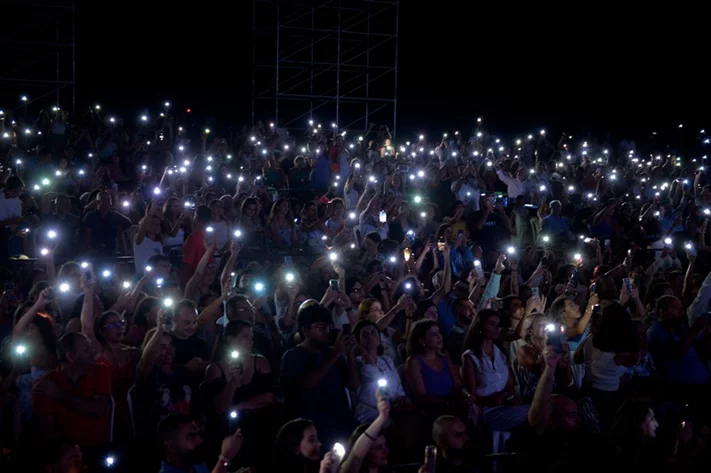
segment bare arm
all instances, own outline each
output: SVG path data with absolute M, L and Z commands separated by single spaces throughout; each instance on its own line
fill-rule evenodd
M 534 431 L 539 434 L 543 433 L 547 426 L 549 421 L 551 410 L 551 398 L 555 376 L 555 368 L 560 357 L 557 353 L 547 347 L 544 351 L 544 356 L 546 360 L 546 365 L 538 384 L 534 396 L 528 415 L 528 420 L 529 424 Z

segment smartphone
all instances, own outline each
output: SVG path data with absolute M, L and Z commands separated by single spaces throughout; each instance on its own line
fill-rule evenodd
M 546 344 L 555 348 L 558 354 L 562 352 L 562 346 L 565 341 L 564 331 L 563 327 L 557 324 L 552 324 L 546 325 L 547 339 Z
M 382 223 L 386 223 L 387 221 L 387 213 L 385 210 L 381 210 L 379 214 L 379 222 Z
M 409 172 L 409 166 L 407 165 L 402 165 L 402 164 L 397 166 L 397 171 L 400 172 L 406 173 Z
M 284 259 L 284 265 L 287 266 L 293 266 L 293 260 L 291 256 L 285 256 Z
M 632 292 L 632 284 L 630 278 L 624 278 L 623 280 L 625 288 L 628 294 L 631 294 Z
M 444 236 L 440 236 L 438 240 L 437 246 L 439 251 L 444 251 L 445 244 L 445 240 Z
M 330 280 L 329 281 L 329 287 L 330 287 L 332 291 L 338 291 L 339 289 L 339 283 L 338 279 L 332 279 Z
M 351 334 L 351 325 L 349 324 L 343 324 L 342 328 L 342 332 L 343 336 L 347 336 Z
M 578 268 L 575 268 L 571 274 L 568 284 L 573 287 L 577 287 L 579 283 L 579 272 Z
M 609 239 L 605 239 L 604 242 L 604 247 L 610 247 L 610 241 Z
M 408 230 L 406 234 L 406 236 L 407 240 L 410 242 L 411 246 L 415 239 L 415 232 L 412 230 Z
M 536 286 L 532 288 L 532 297 L 540 298 L 540 292 L 539 287 Z
M 590 293 L 592 294 L 596 294 L 597 292 L 597 290 L 596 283 L 592 283 L 590 287 Z

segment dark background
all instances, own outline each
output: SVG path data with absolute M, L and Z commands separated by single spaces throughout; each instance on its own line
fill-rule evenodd
M 621 12 L 621 4 L 575 3 L 546 8 L 454 1 L 422 2 L 400 1 L 398 129 L 401 133 L 438 132 L 456 126 L 467 131 L 481 114 L 489 127 L 502 132 L 526 132 L 544 128 L 571 132 L 612 130 L 615 134 L 643 135 L 685 124 L 687 128 L 703 127 L 708 103 L 708 60 L 699 11 L 664 8 Z M 171 3 L 126 1 L 113 3 L 80 0 L 77 4 L 77 104 L 101 103 L 106 109 L 135 114 L 139 106 L 156 111 L 165 99 L 181 109 L 191 107 L 195 117 L 210 117 L 244 124 L 250 120 L 251 34 L 251 1 Z

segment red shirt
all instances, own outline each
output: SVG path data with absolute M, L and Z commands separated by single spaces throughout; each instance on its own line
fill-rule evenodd
M 182 252 L 182 261 L 184 264 L 196 267 L 206 251 L 206 234 L 204 230 L 200 229 L 195 229 L 186 239 L 183 245 Z
M 33 393 L 32 401 L 34 414 L 53 417 L 54 429 L 54 435 L 63 437 L 75 442 L 82 446 L 90 446 L 109 442 L 110 408 L 102 417 L 90 418 L 69 410 L 57 400 Z M 74 397 L 88 399 L 98 395 L 111 396 L 110 372 L 106 365 L 97 363 L 88 368 L 75 385 L 63 372 L 59 367 L 49 372 L 46 376 L 61 390 Z

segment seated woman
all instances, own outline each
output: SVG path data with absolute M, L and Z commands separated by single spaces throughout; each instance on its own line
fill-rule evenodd
M 347 448 L 347 453 L 340 468 L 340 472 L 360 472 L 377 473 L 381 471 L 388 471 L 387 467 L 389 454 L 388 443 L 382 431 L 389 418 L 390 408 L 389 398 L 381 391 L 377 391 L 377 416 L 372 423 L 361 425 L 355 429 L 350 438 Z
M 242 449 L 243 458 L 255 452 L 260 445 L 268 445 L 280 423 L 272 422 L 274 411 L 263 410 L 276 404 L 271 366 L 265 357 L 252 353 L 254 335 L 252 324 L 241 320 L 233 320 L 226 325 L 215 361 L 207 366 L 204 383 L 200 387 L 205 400 L 211 403 L 207 411 L 208 431 L 218 439 L 231 432 L 238 417 L 240 427 L 245 434 L 245 440 L 251 448 Z M 258 452 L 268 456 L 269 452 Z M 255 454 L 254 459 L 260 458 Z
M 406 385 L 417 406 L 429 417 L 433 420 L 441 414 L 464 414 L 467 404 L 462 388 L 462 382 L 457 369 L 447 355 L 442 353 L 443 347 L 443 338 L 436 321 L 428 320 L 422 320 L 413 324 L 407 343 L 407 351 L 408 357 L 405 364 L 405 373 Z
M 371 422 L 378 416 L 377 403 L 377 394 L 380 380 L 384 380 L 386 384 L 384 387 L 390 400 L 396 405 L 404 405 L 408 402 L 393 360 L 384 354 L 380 339 L 377 324 L 367 320 L 362 320 L 353 327 L 353 335 L 362 351 L 360 356 L 356 358 L 360 371 L 361 384 L 358 390 L 354 415 L 358 421 L 364 423 Z
M 273 452 L 271 456 L 272 466 L 268 471 L 283 473 L 316 473 L 336 470 L 336 466 L 332 463 L 337 460 L 333 452 L 327 453 L 320 466 L 319 461 L 322 447 L 315 424 L 310 420 L 302 418 L 289 421 L 281 427 L 275 438 Z M 325 462 L 329 462 L 330 468 L 323 469 Z
M 545 315 L 540 313 L 533 316 L 525 337 L 526 343 L 518 351 L 514 366 L 518 379 L 522 401 L 526 404 L 531 404 L 542 373 L 545 367 L 545 361 L 542 355 L 547 339 L 546 328 L 550 321 Z M 554 390 L 563 390 L 570 385 L 572 378 L 572 372 L 570 367 L 569 350 L 568 345 L 563 344 L 563 356 L 556 369 L 554 384 Z
M 529 405 L 515 405 L 514 378 L 508 363 L 504 349 L 500 345 L 499 337 L 501 332 L 500 317 L 497 311 L 489 309 L 483 309 L 469 329 L 464 342 L 465 351 L 462 355 L 462 376 L 467 390 L 481 408 L 484 422 L 490 431 L 510 431 L 527 421 Z

